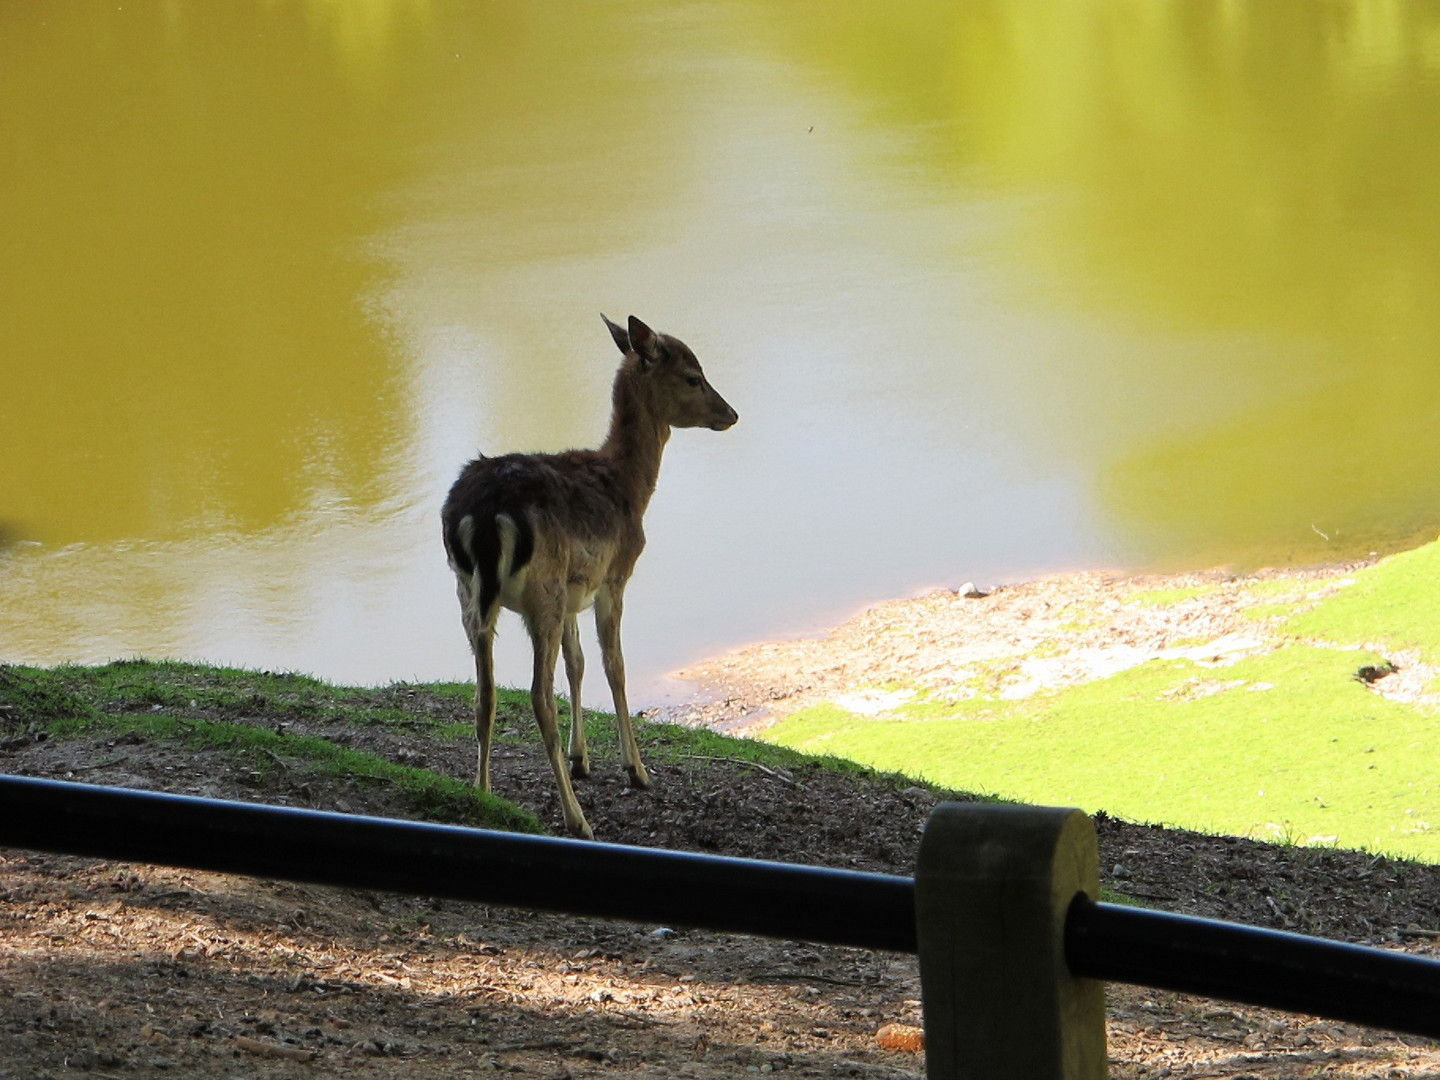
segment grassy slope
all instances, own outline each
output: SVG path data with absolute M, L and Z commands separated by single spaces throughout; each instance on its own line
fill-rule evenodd
M 1264 618 L 1270 650 L 1226 667 L 1204 667 L 1187 660 L 1158 660 L 1075 688 L 1012 702 L 983 696 L 957 703 L 917 701 L 878 718 L 861 717 L 829 704 L 805 711 L 771 729 L 766 737 L 792 748 L 837 754 L 953 787 L 992 792 L 1002 797 L 1083 807 L 1137 819 L 1305 843 L 1332 843 L 1440 861 L 1440 782 L 1433 754 L 1440 745 L 1440 716 L 1433 707 L 1387 701 L 1355 679 L 1356 670 L 1402 648 L 1413 650 L 1427 663 L 1440 665 L 1440 542 L 1388 559 L 1355 575 L 1355 583 L 1316 605 L 1269 585 L 1255 589 L 1255 614 Z M 1164 606 L 1186 598 L 1157 592 L 1136 601 Z
M 224 718 L 242 715 L 279 720 L 323 715 L 352 723 L 413 725 L 425 721 L 398 708 L 381 704 L 375 692 L 334 687 L 303 676 L 252 672 L 172 662 L 126 661 L 98 667 L 64 666 L 52 669 L 0 666 L 0 703 L 27 725 L 36 725 L 52 737 L 65 738 L 96 732 L 137 733 L 151 739 L 172 739 L 197 749 L 214 749 L 233 753 L 250 768 L 265 770 L 278 767 L 277 759 L 303 759 L 322 771 L 354 778 L 360 783 L 391 783 L 422 817 L 528 832 L 542 831 L 534 816 L 511 803 L 430 771 L 401 765 L 312 736 L 289 734 Z
M 469 684 L 401 685 L 375 690 L 333 686 L 305 676 L 212 667 L 187 663 L 132 660 L 94 667 L 64 666 L 49 669 L 0 665 L 0 738 L 17 730 L 43 731 L 51 738 L 70 738 L 96 733 L 137 733 L 150 740 L 172 740 L 193 748 L 230 752 L 249 771 L 282 768 L 281 761 L 303 759 L 316 769 L 366 783 L 392 785 L 421 817 L 526 832 L 543 831 L 537 819 L 525 809 L 424 768 L 402 765 L 310 735 L 299 735 L 239 721 L 240 717 L 277 724 L 287 720 L 322 719 L 356 727 L 377 725 L 426 730 L 431 737 L 473 744 L 473 726 L 452 721 L 450 704 L 458 700 L 468 709 L 475 689 Z M 780 747 L 672 725 L 640 724 L 635 734 L 650 760 L 671 761 L 692 757 L 719 757 L 786 769 L 817 760 L 827 768 L 867 774 L 873 770 L 853 762 L 817 757 Z M 534 739 L 528 692 L 499 691 L 497 739 Z M 599 754 L 616 753 L 612 715 L 586 712 L 587 739 Z

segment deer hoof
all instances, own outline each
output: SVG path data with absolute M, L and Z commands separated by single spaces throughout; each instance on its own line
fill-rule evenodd
M 650 779 L 643 765 L 637 765 L 633 766 L 627 766 L 630 787 L 636 789 L 648 789 L 650 786 Z
M 573 779 L 586 779 L 590 774 L 590 769 L 588 761 L 584 758 L 570 758 L 570 774 Z
M 595 837 L 593 831 L 586 820 L 582 817 L 577 823 L 567 823 L 568 830 L 576 837 L 581 839 L 593 841 Z

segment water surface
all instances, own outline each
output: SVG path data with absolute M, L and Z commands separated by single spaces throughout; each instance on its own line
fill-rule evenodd
M 1138 568 L 1318 561 L 1400 546 L 1440 530 L 1440 8 L 1433 4 L 1276 2 L 848 5 L 331 3 L 258 5 L 26 3 L 0 10 L 0 658 L 34 663 L 159 654 L 303 671 L 355 682 L 468 677 L 470 667 L 438 536 L 438 507 L 461 462 L 479 450 L 558 449 L 601 439 L 616 355 L 597 314 L 636 315 L 687 340 L 743 419 L 730 433 L 680 432 L 671 440 L 627 606 L 626 649 L 637 701 L 658 701 L 669 669 L 757 638 L 813 631 L 873 600 L 971 579 L 986 584 L 1082 565 Z M 522 630 L 505 633 L 501 678 L 529 682 Z

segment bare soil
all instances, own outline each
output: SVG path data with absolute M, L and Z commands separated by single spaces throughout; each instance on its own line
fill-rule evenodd
M 804 1076 L 921 1077 L 924 1054 L 882 1048 L 875 1035 L 884 1024 L 919 1025 L 919 984 L 913 957 L 290 884 L 10 850 L 0 852 L 0 1077 L 412 1077 L 470 1076 L 478 1070 L 550 1078 L 610 1075 L 712 1078 L 781 1072 Z M 631 792 L 616 761 L 599 760 L 578 795 L 601 840 L 906 874 L 911 870 L 921 825 L 940 795 L 898 779 L 841 774 L 814 766 L 787 773 L 720 758 L 655 764 L 651 792 Z M 1440 922 L 1440 869 L 1341 851 L 1288 848 L 1121 822 L 1101 815 L 1097 821 L 1107 884 L 1152 906 L 1421 952 L 1432 952 Z M 1119 985 L 1108 988 L 1111 1071 L 1115 1077 L 1440 1077 L 1440 1047 L 1430 1041 Z M 303 760 L 247 771 L 234 757 L 130 737 L 35 740 L 21 717 L 0 713 L 0 771 L 370 814 L 403 814 L 384 786 L 361 786 L 312 772 Z M 319 720 L 288 726 L 461 778 L 473 770 L 473 747 L 440 739 L 428 726 L 357 728 Z M 531 808 L 559 832 L 558 806 L 537 739 L 504 744 L 493 768 L 497 792 Z M 933 607 L 964 598 L 914 600 L 909 621 L 887 614 L 883 639 L 929 634 Z M 843 651 L 797 671 L 805 679 L 869 685 Z M 409 690 L 388 692 L 418 716 L 465 719 L 464 705 Z M 759 678 L 730 697 L 759 703 L 795 684 Z M 1063 584 L 1045 585 L 1052 608 L 1063 600 Z M 244 720 L 271 727 L 284 722 L 261 714 Z M 1075 597 L 1101 586 L 1081 576 Z

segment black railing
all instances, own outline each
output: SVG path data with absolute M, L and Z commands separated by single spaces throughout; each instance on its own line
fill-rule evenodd
M 585 915 L 905 952 L 916 951 L 912 881 L 902 877 L 483 830 L 0 775 L 0 845 L 312 883 L 361 888 Z
M 12 847 L 394 892 L 903 952 L 917 949 L 914 883 L 909 878 L 311 811 L 0 775 L 0 846 Z M 1065 923 L 1065 959 L 1073 975 L 1191 993 L 1440 1038 L 1440 962 L 1292 934 L 1079 899 L 1070 905 Z
M 1065 955 L 1072 973 L 1106 981 L 1121 982 L 1319 1016 L 1440 1039 L 1440 963 L 1420 957 L 1280 931 L 1077 899 L 1066 920 Z

